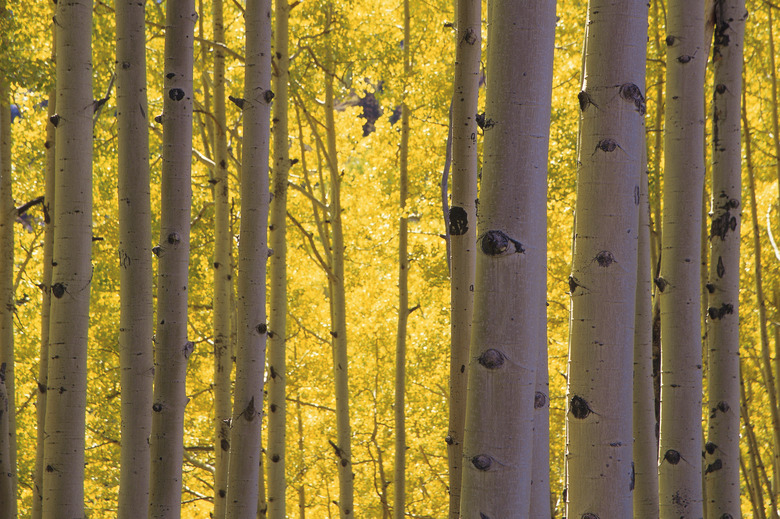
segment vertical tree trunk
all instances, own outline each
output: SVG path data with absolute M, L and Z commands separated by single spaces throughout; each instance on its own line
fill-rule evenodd
M 409 262 L 408 253 L 408 225 L 406 215 L 406 203 L 408 195 L 408 166 L 410 126 L 409 121 L 410 111 L 406 94 L 406 88 L 409 84 L 412 68 L 410 56 L 411 40 L 411 18 L 409 0 L 403 0 L 403 42 L 403 65 L 404 101 L 402 105 L 399 171 L 399 205 L 400 213 L 399 222 L 398 283 L 399 295 L 396 346 L 394 418 L 395 432 L 394 489 L 393 519 L 401 519 L 405 518 L 406 486 L 406 422 L 405 411 L 407 328 L 409 312 L 409 298 L 408 275 Z
M 326 57 L 325 102 L 324 106 L 326 118 L 327 144 L 326 156 L 330 177 L 330 202 L 328 210 L 331 227 L 331 273 L 330 280 L 333 362 L 336 398 L 337 440 L 335 449 L 338 460 L 339 488 L 339 500 L 338 505 L 341 519 L 353 518 L 354 485 L 353 485 L 351 433 L 349 405 L 348 347 L 346 321 L 346 292 L 344 270 L 344 242 L 341 212 L 341 178 L 338 165 L 334 108 L 334 72 L 335 62 L 332 51 L 332 36 L 329 31 Z M 333 5 L 328 8 L 326 27 L 331 28 Z
M 545 1 L 528 5 L 510 1 L 497 1 L 491 5 L 488 53 L 488 89 L 483 126 L 485 138 L 477 244 L 477 259 L 465 433 L 461 517 L 530 517 L 530 503 L 532 492 L 532 457 L 537 379 L 536 367 L 546 340 L 546 229 L 547 151 L 549 134 L 555 12 L 555 1 Z M 541 498 L 549 501 L 548 489 L 540 488 Z
M 54 215 L 54 233 L 48 381 L 45 440 L 43 490 L 43 518 L 82 517 L 84 512 L 83 486 L 89 302 L 92 275 L 91 254 L 92 232 L 92 150 L 93 112 L 91 52 L 92 0 L 74 0 L 58 4 L 56 16 L 58 30 L 56 35 L 57 59 L 56 69 L 57 113 L 50 120 L 56 128 L 56 205 Z
M 740 367 L 739 362 L 739 314 L 738 310 L 740 267 L 741 175 L 741 117 L 743 42 L 746 11 L 744 0 L 726 1 L 715 2 L 715 24 L 713 58 L 715 64 L 713 101 L 712 188 L 713 197 L 709 239 L 711 250 L 709 282 L 706 286 L 709 293 L 708 312 L 708 372 L 709 432 L 705 448 L 705 475 L 708 502 L 707 513 L 710 519 L 719 519 L 725 516 L 736 518 L 741 516 L 739 461 L 740 416 L 738 412 Z
M 481 0 L 455 0 L 457 38 L 454 87 L 451 109 L 452 196 L 447 222 L 449 241 L 451 289 L 451 349 L 450 372 L 449 426 L 447 437 L 450 493 L 449 519 L 460 518 L 460 502 L 463 465 L 463 439 L 465 422 L 467 371 L 473 309 L 476 250 L 477 146 L 476 137 L 481 51 Z
M 4 394 L 0 404 L 5 406 L 0 425 L 0 432 L 2 444 L 6 450 L 0 456 L 0 517 L 16 518 L 16 435 L 14 363 L 14 315 L 16 307 L 14 288 L 14 224 L 17 215 L 12 192 L 12 178 L 11 155 L 12 144 L 10 107 L 8 103 L 8 96 L 5 71 L 0 70 L 0 364 L 4 367 L 2 387 Z M 0 16 L 7 16 L 5 9 L 5 2 L 0 2 Z
M 41 332 L 37 387 L 38 391 L 36 408 L 37 430 L 35 469 L 31 513 L 31 519 L 41 519 L 42 509 L 46 403 L 47 390 L 49 334 L 52 275 L 53 241 L 54 235 L 53 222 L 51 218 L 55 211 L 55 127 L 51 124 L 47 124 L 44 146 L 46 150 L 45 191 L 43 207 L 45 228 L 43 251 L 43 275 L 40 283 L 41 289 Z M 49 119 L 56 114 L 56 92 L 52 91 L 49 95 L 48 115 Z
M 120 482 L 118 513 L 120 519 L 140 518 L 147 513 L 146 507 L 139 507 L 139 503 L 147 503 L 149 494 L 150 460 L 149 439 L 152 423 L 152 399 L 154 364 L 152 337 L 154 328 L 153 321 L 150 187 L 145 47 L 145 3 L 132 0 L 118 0 L 116 4 L 117 36 L 117 99 L 119 200 L 120 318 L 119 338 L 122 403 Z
M 154 390 L 152 410 L 150 516 L 155 519 L 175 519 L 181 516 L 181 507 L 184 409 L 187 403 L 185 380 L 187 361 L 195 345 L 187 339 L 188 297 L 188 279 L 190 231 L 193 82 L 193 39 L 196 14 L 193 0 L 173 0 L 167 4 L 164 64 L 163 145 L 161 193 L 161 221 L 160 242 L 153 250 L 159 259 L 157 289 L 157 319 Z
M 634 468 L 633 515 L 634 519 L 657 519 L 659 507 L 658 503 L 657 450 L 655 399 L 653 371 L 652 309 L 651 254 L 651 231 L 647 173 L 642 173 L 640 179 L 639 233 L 638 242 L 636 298 L 634 342 L 633 417 L 633 433 L 634 441 L 633 452 Z
M 704 47 L 704 1 L 670 0 L 667 19 L 667 89 L 666 100 L 663 237 L 660 275 L 656 280 L 660 295 L 662 353 L 661 358 L 661 407 L 659 461 L 660 518 L 701 517 L 703 513 L 701 457 L 702 447 L 701 402 L 702 384 L 702 356 L 700 288 L 701 204 L 704 176 L 703 140 L 704 136 L 703 90 L 707 51 Z
M 275 0 L 274 50 L 276 61 L 276 73 L 274 77 L 273 131 L 274 151 L 274 162 L 269 234 L 270 246 L 273 252 L 270 258 L 270 302 L 268 348 L 269 377 L 268 382 L 268 457 L 268 519 L 284 519 L 286 515 L 286 447 L 286 377 L 287 251 L 286 228 L 287 186 L 290 167 L 289 148 L 288 108 L 289 56 L 288 46 L 289 32 L 289 0 Z
M 253 519 L 257 513 L 261 455 L 260 439 L 263 403 L 263 379 L 267 330 L 266 317 L 266 263 L 268 254 L 267 235 L 269 200 L 268 175 L 271 101 L 274 95 L 271 89 L 271 0 L 252 0 L 247 3 L 246 20 L 247 31 L 243 118 L 244 128 L 241 184 L 242 211 L 240 227 L 238 305 L 238 329 L 236 355 L 236 376 L 228 482 L 227 517 L 231 519 Z
M 222 0 L 212 0 L 213 38 L 214 42 L 213 55 L 213 105 L 214 117 L 212 121 L 214 159 L 213 182 L 215 213 L 213 274 L 214 380 L 213 384 L 214 402 L 215 465 L 214 486 L 214 519 L 225 518 L 230 442 L 231 396 L 230 376 L 232 369 L 232 353 L 230 327 L 230 313 L 232 286 L 232 246 L 233 240 L 230 229 L 230 212 L 228 168 L 227 133 L 225 82 L 225 59 L 223 47 L 225 40 Z
M 597 0 L 590 0 L 588 11 L 582 92 L 578 96 L 582 112 L 579 157 L 573 266 L 569 282 L 572 300 L 568 390 L 566 463 L 567 517 L 632 517 L 633 498 L 632 425 L 633 349 L 637 270 L 637 247 L 640 195 L 640 176 L 643 166 L 645 100 L 644 96 L 647 25 L 647 4 L 637 1 L 619 5 Z

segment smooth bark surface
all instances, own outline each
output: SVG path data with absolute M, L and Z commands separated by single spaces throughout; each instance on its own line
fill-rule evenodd
M 150 463 L 149 436 L 151 432 L 154 359 L 152 338 L 154 327 L 153 319 L 150 185 L 148 133 L 148 110 L 146 84 L 145 19 L 145 3 L 132 0 L 116 0 L 117 32 L 117 80 L 118 169 L 120 296 L 120 324 L 119 333 L 122 407 L 120 481 L 118 517 L 122 519 L 141 518 L 147 513 L 146 507 L 139 507 L 138 503 L 147 503 L 149 494 Z
M 707 51 L 704 45 L 704 2 L 697 0 L 669 0 L 667 22 L 667 85 L 666 96 L 663 237 L 660 275 L 655 279 L 660 295 L 661 329 L 661 406 L 659 460 L 660 518 L 701 517 L 703 512 L 701 452 L 702 448 L 701 398 L 702 392 L 702 358 L 700 270 L 702 212 L 702 196 L 704 176 L 704 135 L 703 90 Z
M 57 113 L 49 120 L 56 128 L 56 172 L 55 189 L 57 202 L 53 216 L 54 224 L 53 267 L 52 271 L 48 379 L 45 431 L 42 518 L 47 519 L 84 517 L 84 457 L 89 301 L 92 276 L 91 254 L 92 240 L 92 149 L 93 111 L 91 54 L 92 2 L 75 0 L 67 3 L 59 3 L 56 14 L 58 25 L 57 36 L 56 99 Z
M 621 5 L 595 0 L 589 3 L 585 40 L 583 84 L 578 97 L 581 113 L 580 147 L 578 153 L 577 195 L 573 265 L 569 285 L 572 303 L 570 333 L 569 370 L 567 394 L 566 503 L 567 517 L 629 518 L 633 516 L 632 409 L 634 327 L 637 271 L 637 247 L 640 195 L 640 176 L 643 166 L 645 101 L 644 96 L 647 25 L 647 5 L 637 0 Z
M 242 207 L 240 227 L 238 305 L 238 330 L 236 354 L 236 378 L 230 452 L 230 469 L 228 477 L 227 518 L 232 519 L 253 519 L 257 514 L 261 456 L 261 427 L 263 404 L 263 379 L 267 330 L 266 315 L 266 264 L 268 253 L 267 237 L 269 190 L 268 174 L 271 100 L 271 4 L 270 0 L 250 0 L 247 5 L 246 19 L 247 33 L 243 115 L 244 119 L 244 133 L 241 184 Z
M 167 3 L 164 70 L 163 141 L 161 193 L 161 220 L 160 241 L 153 250 L 158 259 L 157 304 L 157 319 L 151 448 L 150 517 L 157 519 L 175 519 L 181 516 L 181 508 L 184 410 L 187 403 L 185 378 L 187 362 L 195 346 L 188 339 L 187 329 L 188 309 L 188 276 L 190 241 L 192 111 L 193 107 L 193 45 L 194 23 L 197 17 L 193 0 L 178 0 Z
M 739 361 L 739 306 L 741 191 L 741 105 L 744 22 L 746 14 L 744 0 L 724 1 L 715 4 L 715 24 L 713 58 L 715 64 L 713 102 L 712 165 L 712 202 L 709 239 L 711 252 L 709 282 L 706 286 L 709 294 L 707 317 L 708 329 L 708 385 L 709 415 L 708 434 L 705 446 L 705 476 L 707 495 L 707 517 L 717 519 L 726 516 L 737 518 L 741 516 L 739 451 L 740 419 L 738 411 L 740 366 Z
M 481 0 L 455 0 L 457 38 L 451 118 L 452 192 L 448 216 L 449 258 L 451 286 L 450 313 L 451 343 L 449 413 L 449 427 L 447 435 L 450 495 L 449 519 L 460 518 L 460 501 L 463 464 L 463 440 L 465 423 L 467 372 L 473 308 L 476 252 L 477 144 L 477 124 L 476 120 L 480 74 L 481 44 Z
M 530 503 L 532 492 L 541 492 L 544 500 L 550 500 L 547 488 L 532 488 L 532 473 L 537 378 L 536 369 L 546 342 L 546 235 L 547 147 L 549 135 L 555 7 L 555 1 L 544 1 L 526 5 L 511 1 L 499 1 L 491 4 L 488 50 L 488 89 L 484 118 L 485 148 L 480 195 L 477 246 L 477 259 L 465 433 L 461 517 L 531 517 Z

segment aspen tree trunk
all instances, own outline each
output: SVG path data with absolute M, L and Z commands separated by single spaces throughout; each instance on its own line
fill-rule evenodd
M 214 379 L 213 383 L 214 401 L 215 466 L 214 483 L 214 519 L 225 518 L 230 444 L 231 396 L 230 374 L 232 370 L 230 322 L 232 283 L 232 237 L 230 229 L 230 218 L 227 137 L 225 82 L 225 59 L 223 47 L 225 39 L 223 20 L 223 0 L 212 0 L 213 39 L 215 43 L 213 49 L 213 149 L 214 164 L 212 181 L 215 207 L 213 274 Z
M 289 30 L 289 0 L 275 0 L 274 50 L 276 61 L 276 73 L 273 78 L 274 84 L 273 125 L 274 161 L 269 233 L 270 246 L 273 252 L 270 258 L 270 301 L 268 345 L 268 363 L 269 367 L 268 390 L 268 514 L 269 519 L 284 519 L 286 515 L 286 415 L 286 372 L 287 248 L 286 231 L 287 187 L 290 167 L 289 148 L 288 106 L 289 56 L 288 48 Z
M 663 237 L 660 276 L 655 280 L 660 293 L 661 329 L 661 408 L 659 458 L 659 504 L 661 519 L 699 518 L 703 513 L 701 452 L 702 448 L 701 400 L 702 388 L 702 355 L 700 287 L 701 205 L 704 176 L 703 140 L 704 136 L 703 90 L 707 51 L 704 47 L 704 0 L 669 0 L 667 21 L 667 90 L 666 97 Z
M 484 119 L 485 141 L 477 245 L 477 259 L 465 433 L 461 517 L 530 517 L 531 487 L 537 364 L 546 341 L 546 224 L 547 152 L 549 135 L 555 8 L 555 1 L 534 2 L 531 6 L 511 1 L 498 1 L 491 4 L 491 29 L 488 47 L 488 88 Z M 542 498 L 549 502 L 548 490 L 541 487 Z
M 633 413 L 633 430 L 634 444 L 633 448 L 634 470 L 633 513 L 634 519 L 658 519 L 659 507 L 658 500 L 657 451 L 655 400 L 653 370 L 652 318 L 651 245 L 650 212 L 647 173 L 640 175 L 639 235 L 638 242 L 634 344 Z
M 573 266 L 569 282 L 572 300 L 568 387 L 566 467 L 567 517 L 632 518 L 633 499 L 632 424 L 633 350 L 637 271 L 637 248 L 642 162 L 645 146 L 643 121 L 647 24 L 647 4 L 637 1 L 620 5 L 592 0 L 588 9 L 582 90 L 578 96 L 582 112 L 581 121 Z
M 338 507 L 341 519 L 354 517 L 353 502 L 354 485 L 353 485 L 351 433 L 349 406 L 348 347 L 346 321 L 346 294 L 344 270 L 344 242 L 341 213 L 342 209 L 340 198 L 341 186 L 336 143 L 336 131 L 334 111 L 334 79 L 333 68 L 335 64 L 332 51 L 332 35 L 329 31 L 326 53 L 325 103 L 324 108 L 326 117 L 327 145 L 326 153 L 328 168 L 330 172 L 330 201 L 328 211 L 331 227 L 331 260 L 329 282 L 330 287 L 333 359 L 336 400 L 337 440 L 334 450 L 338 459 L 339 491 Z M 326 27 L 331 28 L 333 5 L 328 7 Z
M 41 519 L 42 509 L 46 404 L 48 367 L 49 323 L 51 298 L 53 245 L 54 231 L 51 217 L 55 210 L 55 127 L 51 124 L 47 124 L 44 146 L 46 150 L 45 191 L 43 206 L 45 227 L 43 251 L 43 274 L 41 282 L 41 332 L 37 387 L 38 391 L 36 408 L 37 430 L 36 454 L 31 513 L 31 519 Z M 48 116 L 50 120 L 56 112 L 56 91 L 51 91 L 49 95 Z
M 465 422 L 467 371 L 473 309 L 476 250 L 477 146 L 476 142 L 479 80 L 481 53 L 481 0 L 455 0 L 457 39 L 451 116 L 452 190 L 447 226 L 450 247 L 451 309 L 451 349 L 450 372 L 449 425 L 447 438 L 450 493 L 449 519 L 458 519 L 460 515 L 460 500 L 463 465 L 463 439 Z
M 119 249 L 120 273 L 120 327 L 119 331 L 122 411 L 120 481 L 118 515 L 120 519 L 141 518 L 148 510 L 138 504 L 148 502 L 150 469 L 149 437 L 152 425 L 152 400 L 154 364 L 152 336 L 154 328 L 153 319 L 150 185 L 148 131 L 148 110 L 146 90 L 145 31 L 145 3 L 132 0 L 119 0 L 115 3 L 117 26 L 117 113 L 118 135 L 118 189 L 120 240 Z
M 158 258 L 157 305 L 157 319 L 151 448 L 150 517 L 157 519 L 180 518 L 181 508 L 184 410 L 187 402 L 185 381 L 187 361 L 195 346 L 187 338 L 188 275 L 190 239 L 192 110 L 193 82 L 193 38 L 196 15 L 193 0 L 172 0 L 167 4 L 164 64 L 163 145 L 161 190 L 161 221 L 160 242 L 153 250 Z
M 249 0 L 245 16 L 247 29 L 243 114 L 244 124 L 241 187 L 242 209 L 240 227 L 238 305 L 238 327 L 236 357 L 236 376 L 228 482 L 227 515 L 228 519 L 253 519 L 257 515 L 261 456 L 261 428 L 263 404 L 263 379 L 267 330 L 266 317 L 266 263 L 268 255 L 267 235 L 269 200 L 268 176 L 271 102 L 274 96 L 271 90 L 271 0 Z
M 83 486 L 89 302 L 92 275 L 91 254 L 92 230 L 92 155 L 93 107 L 91 50 L 92 4 L 90 0 L 75 0 L 58 4 L 56 16 L 58 30 L 56 36 L 57 58 L 56 71 L 57 113 L 49 120 L 56 128 L 56 205 L 53 217 L 55 228 L 51 293 L 48 387 L 46 410 L 42 518 L 46 519 L 84 517 Z
M 12 144 L 10 107 L 8 101 L 4 71 L 0 71 L 0 363 L 2 367 L 2 389 L 4 393 L 0 404 L 5 406 L 0 423 L 0 441 L 5 450 L 0 453 L 0 517 L 16 518 L 16 436 L 14 362 L 14 315 L 16 307 L 14 289 L 14 223 L 17 215 L 12 190 L 11 145 Z M 0 16 L 7 16 L 3 1 L 0 5 Z
M 395 432 L 394 488 L 393 519 L 401 519 L 405 518 L 406 484 L 406 423 L 405 410 L 407 331 L 409 311 L 409 298 L 408 275 L 409 264 L 408 251 L 408 224 L 406 216 L 406 203 L 408 195 L 408 164 L 410 127 L 409 120 L 410 112 L 405 88 L 401 119 L 401 133 L 399 171 L 399 239 L 398 266 L 399 270 L 398 283 L 399 295 L 396 346 L 394 418 Z M 404 36 L 403 59 L 404 85 L 408 86 L 411 76 L 412 68 L 410 55 L 411 41 L 411 18 L 409 0 L 404 0 L 403 21 Z
M 709 293 L 708 310 L 708 374 L 709 432 L 705 448 L 705 477 L 708 503 L 707 512 L 709 519 L 719 519 L 725 516 L 736 518 L 741 516 L 739 449 L 740 423 L 738 408 L 740 395 L 739 334 L 739 314 L 738 310 L 740 269 L 741 171 L 742 152 L 741 141 L 741 103 L 744 24 L 746 13 L 744 0 L 728 1 L 715 2 L 715 24 L 713 58 L 715 64 L 713 102 L 712 181 L 713 196 L 709 239 L 711 250 L 709 281 L 706 286 Z

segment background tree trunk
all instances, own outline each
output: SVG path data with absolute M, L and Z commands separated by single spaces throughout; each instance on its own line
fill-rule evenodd
M 703 90 L 707 51 L 704 39 L 704 1 L 669 0 L 667 21 L 667 90 L 666 99 L 663 236 L 660 276 L 655 280 L 660 292 L 661 330 L 661 406 L 659 463 L 660 518 L 702 517 L 703 507 L 701 462 L 702 442 L 701 404 L 702 384 L 702 354 L 700 289 L 701 205 L 704 176 L 703 144 L 704 136 Z
M 744 0 L 716 2 L 715 11 L 713 119 L 712 164 L 713 183 L 712 188 L 713 197 L 709 239 L 711 250 L 709 282 L 706 286 L 709 292 L 708 315 L 708 372 L 709 432 L 705 448 L 705 477 L 707 488 L 708 518 L 716 519 L 726 516 L 737 518 L 741 516 L 739 461 L 740 418 L 738 413 L 740 368 L 739 361 L 739 305 L 741 194 L 741 107 L 744 19 L 746 14 Z
M 150 516 L 155 519 L 175 519 L 181 516 L 181 506 L 184 410 L 187 403 L 185 378 L 187 362 L 195 346 L 188 339 L 187 329 L 188 309 L 188 275 L 190 244 L 191 175 L 193 87 L 193 38 L 196 13 L 193 0 L 179 0 L 168 3 L 166 11 L 164 109 L 162 117 L 163 135 L 161 222 L 160 241 L 153 250 L 159 259 L 157 290 L 157 321 L 154 389 L 152 410 Z
M 139 503 L 148 503 L 149 493 L 150 463 L 149 436 L 151 432 L 154 359 L 152 338 L 154 327 L 153 319 L 150 185 L 146 75 L 145 2 L 118 0 L 116 4 L 117 34 L 117 107 L 118 141 L 118 188 L 120 239 L 119 244 L 120 276 L 120 323 L 119 330 L 122 403 L 120 482 L 118 517 L 124 519 L 144 517 L 148 510 Z
M 638 1 L 622 5 L 593 0 L 589 4 L 585 43 L 583 85 L 579 96 L 581 120 L 573 265 L 569 283 L 572 302 L 569 361 L 566 464 L 567 517 L 632 517 L 633 466 L 632 461 L 633 432 L 632 427 L 633 349 L 637 270 L 637 247 L 640 195 L 640 173 L 643 167 L 645 101 L 644 96 L 647 29 L 647 5 Z
M 92 13 L 92 0 L 76 0 L 58 4 L 56 15 L 58 29 L 56 35 L 57 59 L 56 72 L 57 112 L 50 121 L 56 128 L 56 203 L 54 215 L 54 234 L 48 377 L 48 386 L 51 390 L 47 394 L 43 489 L 43 518 L 82 517 L 84 513 L 84 455 L 89 309 L 92 274 L 91 256 L 92 236 L 92 156 L 93 111 L 91 47 Z
M 270 246 L 273 252 L 270 258 L 270 292 L 268 348 L 269 375 L 268 380 L 268 468 L 268 519 L 284 519 L 286 515 L 286 382 L 287 378 L 286 361 L 287 265 L 287 235 L 286 231 L 287 187 L 290 168 L 288 112 L 289 53 L 288 49 L 290 8 L 287 0 L 275 0 L 274 46 L 276 69 L 273 79 L 275 97 L 273 107 L 273 147 L 274 157 L 272 193 L 269 233 Z
M 477 121 L 481 50 L 481 0 L 455 0 L 457 38 L 450 127 L 451 135 L 452 175 L 451 203 L 447 217 L 448 247 L 451 285 L 450 314 L 451 342 L 450 355 L 449 429 L 447 434 L 450 497 L 449 519 L 460 518 L 460 504 L 463 456 L 463 440 L 465 423 L 467 372 L 473 308 L 476 255 L 475 251 L 477 220 L 476 209 L 477 187 Z

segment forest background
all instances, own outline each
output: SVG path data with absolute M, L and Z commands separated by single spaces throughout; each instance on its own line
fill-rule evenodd
M 330 51 L 334 61 L 338 161 L 341 166 L 347 300 L 355 504 L 362 517 L 381 517 L 391 512 L 394 441 L 393 398 L 398 296 L 396 280 L 399 215 L 409 221 L 409 303 L 406 411 L 407 435 L 407 515 L 414 517 L 445 517 L 448 505 L 446 437 L 449 375 L 449 284 L 441 196 L 454 58 L 453 5 L 448 1 L 411 2 L 411 39 L 404 40 L 402 2 L 293 2 L 290 14 L 290 187 L 288 203 L 287 458 L 288 506 L 313 517 L 337 516 L 337 463 L 330 440 L 336 437 L 328 279 L 318 255 L 323 253 L 312 200 L 329 182 L 317 176 L 318 146 L 312 129 L 325 122 L 322 62 Z M 750 2 L 745 43 L 745 132 L 750 132 L 752 148 L 742 163 L 756 181 L 744 183 L 742 215 L 756 214 L 758 224 L 742 226 L 741 352 L 744 378 L 743 417 L 748 416 L 755 439 L 742 445 L 745 471 L 743 512 L 747 518 L 755 511 L 760 490 L 747 484 L 755 477 L 770 508 L 776 497 L 779 446 L 775 444 L 770 405 L 780 344 L 780 255 L 771 230 L 778 234 L 778 184 L 780 144 L 772 3 Z M 94 2 L 93 43 L 93 99 L 104 101 L 94 114 L 93 243 L 85 494 L 89 518 L 114 516 L 119 478 L 119 285 L 115 95 L 115 13 L 111 2 Z M 206 517 L 212 508 L 215 453 L 212 308 L 214 260 L 213 28 L 210 21 L 211 2 L 200 0 L 196 25 L 192 224 L 190 266 L 189 339 L 196 345 L 187 366 L 183 516 Z M 582 50 L 587 8 L 583 2 L 560 0 L 557 11 L 548 186 L 548 337 L 550 384 L 550 445 L 552 501 L 558 517 L 562 510 L 565 395 L 572 235 Z M 55 77 L 52 58 L 53 3 L 12 2 L 3 19 L 3 71 L 12 131 L 13 197 L 18 208 L 45 192 L 47 109 Z M 36 406 L 41 333 L 44 215 L 39 204 L 19 212 L 15 229 L 14 318 L 18 487 L 21 512 L 31 508 L 36 445 Z M 653 225 L 657 225 L 661 208 L 665 14 L 664 2 L 653 0 L 650 6 L 646 101 L 648 165 Z M 162 113 L 165 1 L 146 3 L 149 114 Z M 237 2 L 225 2 L 226 93 L 238 99 L 243 91 L 244 8 Z M 404 99 L 410 107 L 408 208 L 398 209 L 400 108 Z M 226 104 L 230 185 L 237 187 L 241 156 L 241 111 L 235 103 Z M 151 123 L 150 138 L 153 207 L 159 207 L 161 125 Z M 237 248 L 240 198 L 235 187 L 230 192 L 232 247 Z M 766 300 L 757 299 L 755 242 L 762 250 Z M 774 346 L 770 355 L 759 333 L 760 306 L 765 306 Z M 412 72 L 404 72 L 404 52 L 409 48 Z M 159 235 L 159 209 L 154 209 L 153 235 Z M 326 32 L 325 14 L 331 5 L 334 22 Z

